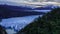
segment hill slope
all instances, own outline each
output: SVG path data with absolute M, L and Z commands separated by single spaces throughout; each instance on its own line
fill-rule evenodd
M 42 16 L 44 17 L 40 17 L 35 20 L 35 21 L 28 25 L 23 29 L 16 34 L 60 34 L 60 8 L 56 8 L 54 9 L 50 12 L 44 15 Z

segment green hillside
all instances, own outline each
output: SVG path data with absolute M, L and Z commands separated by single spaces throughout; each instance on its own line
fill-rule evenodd
M 54 9 L 50 12 L 46 14 L 41 17 L 39 17 L 36 19 L 35 20 L 35 21 L 28 25 L 23 29 L 16 34 L 60 34 L 60 8 L 56 8 Z

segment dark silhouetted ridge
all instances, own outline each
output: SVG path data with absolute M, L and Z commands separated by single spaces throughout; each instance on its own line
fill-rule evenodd
M 34 21 L 28 25 L 24 28 L 22 29 L 18 32 L 16 33 L 19 34 L 60 34 L 60 8 L 56 8 L 54 9 L 50 12 L 46 14 L 41 17 L 39 17 Z
M 32 10 L 34 9 L 30 8 L 20 6 L 16 6 L 4 5 L 0 5 L 0 18 L 6 18 L 17 17 L 26 16 L 33 15 L 37 15 L 46 14 L 42 12 L 30 11 L 26 11 L 28 10 Z

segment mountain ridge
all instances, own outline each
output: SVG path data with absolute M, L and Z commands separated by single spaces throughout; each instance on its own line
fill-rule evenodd
M 24 7 L 20 7 L 7 5 L 0 5 L 0 18 L 4 18 L 17 17 L 26 16 L 33 15 L 37 15 L 46 14 L 42 12 L 30 11 L 24 11 L 27 10 L 33 10 L 30 8 Z

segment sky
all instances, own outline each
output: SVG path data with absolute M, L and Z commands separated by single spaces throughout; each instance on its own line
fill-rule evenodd
M 0 1 L 5 2 L 13 2 L 20 3 L 27 2 L 31 2 L 33 0 L 0 0 Z
M 7 2 L 11 2 L 9 3 L 13 5 L 12 2 L 17 3 L 18 3 L 18 5 L 21 3 L 33 4 L 41 4 L 40 2 L 45 2 L 43 1 L 48 2 L 48 4 L 51 4 L 53 2 L 60 2 L 60 0 L 4 0 L 0 0 L 0 4 L 1 2 L 2 1 L 4 4 L 10 4 Z M 43 3 L 43 4 L 47 4 L 47 3 Z M 58 3 L 54 3 L 52 4 L 56 4 Z M 35 2 L 37 3 L 32 3 Z M 4 3 L 4 2 L 5 2 L 6 3 Z M 60 4 L 59 3 L 59 5 L 60 5 Z
M 33 1 L 33 2 L 38 1 L 53 1 L 60 2 L 60 0 L 1 0 L 0 1 L 8 1 L 15 2 L 19 2 L 23 1 L 21 2 L 28 1 L 32 2 Z

